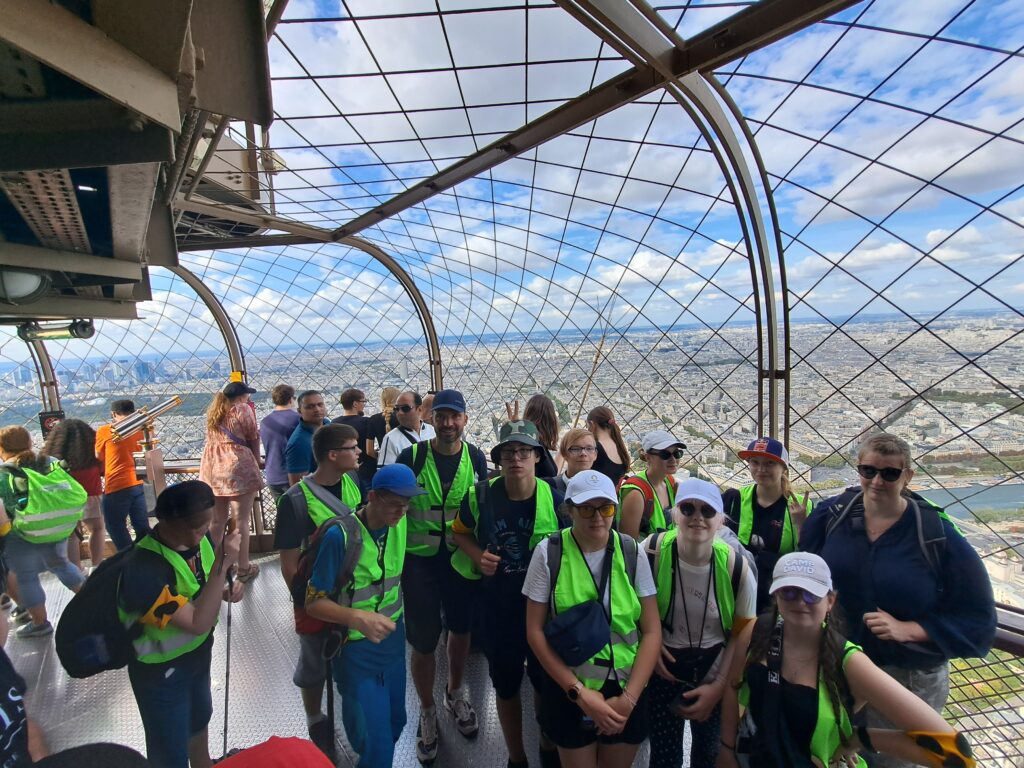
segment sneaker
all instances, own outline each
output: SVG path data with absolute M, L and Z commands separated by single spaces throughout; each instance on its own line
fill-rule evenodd
M 450 695 L 446 687 L 444 698 L 444 708 L 454 716 L 458 730 L 463 737 L 471 738 L 478 734 L 478 725 L 476 713 L 467 699 L 464 686 Z
M 332 763 L 336 765 L 337 761 L 335 741 L 333 729 L 330 722 L 326 717 L 308 727 L 310 739 L 315 745 Z
M 29 622 L 14 632 L 18 638 L 30 638 L 47 636 L 53 633 L 54 629 L 52 624 L 48 621 L 39 625 Z
M 12 598 L 8 594 L 4 593 L 0 595 L 0 611 L 5 611 L 10 610 L 14 605 Z
M 18 625 L 26 624 L 32 620 L 27 609 L 22 607 L 16 607 L 11 614 L 11 619 Z
M 421 711 L 417 728 L 416 749 L 417 758 L 420 763 L 426 765 L 434 762 L 437 756 L 438 746 L 438 725 L 436 711 L 429 713 Z

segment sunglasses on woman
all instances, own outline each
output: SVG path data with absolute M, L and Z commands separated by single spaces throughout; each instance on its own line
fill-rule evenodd
M 683 458 L 684 454 L 683 450 L 679 449 L 672 450 L 653 450 L 647 451 L 648 454 L 656 456 L 666 461 L 673 458 L 678 460 Z
M 614 516 L 616 512 L 616 506 L 613 502 L 596 507 L 584 505 L 579 505 L 571 504 L 581 518 L 586 519 L 593 519 L 595 514 L 599 514 L 601 518 L 610 518 Z
M 678 505 L 680 513 L 685 517 L 692 517 L 698 510 L 698 506 L 691 502 L 683 502 Z M 702 503 L 699 507 L 700 514 L 705 519 L 711 519 L 718 515 L 718 511 L 709 505 Z
M 860 464 L 856 467 L 859 475 L 865 479 L 869 480 L 874 479 L 876 475 L 881 475 L 884 482 L 895 482 L 901 477 L 905 470 L 902 468 L 892 468 L 894 467 L 879 468 L 872 465 Z
M 794 602 L 801 599 L 807 605 L 814 605 L 820 602 L 822 598 L 813 594 L 808 591 L 798 587 L 789 586 L 780 588 L 774 594 L 786 602 Z

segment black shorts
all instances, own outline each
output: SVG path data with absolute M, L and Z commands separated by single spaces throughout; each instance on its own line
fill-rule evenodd
M 622 732 L 612 735 L 599 735 L 592 724 L 585 724 L 583 711 L 577 704 L 569 700 L 564 691 L 551 679 L 547 678 L 542 689 L 537 719 L 543 733 L 561 749 L 580 749 L 593 743 L 612 744 L 623 743 L 633 745 L 640 745 L 649 734 L 646 690 L 641 696 Z M 610 680 L 601 691 L 606 699 L 621 694 L 621 685 Z
M 407 640 L 415 651 L 426 654 L 433 653 L 436 648 L 442 629 L 441 615 L 444 611 L 444 624 L 453 634 L 465 634 L 470 632 L 478 584 L 464 578 L 451 567 L 449 554 L 442 547 L 442 551 L 431 557 L 406 556 L 401 582 L 404 600 L 404 612 Z
M 490 585 L 485 583 L 481 591 L 481 603 L 483 636 L 481 644 L 488 663 L 489 675 L 497 697 L 506 700 L 514 698 L 520 690 L 524 669 L 535 689 L 542 690 L 543 680 L 547 675 L 529 647 L 526 637 L 526 598 L 520 593 L 522 580 L 518 580 L 520 589 L 487 589 Z

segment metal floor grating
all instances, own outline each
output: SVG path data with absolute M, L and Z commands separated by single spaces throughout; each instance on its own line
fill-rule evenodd
M 229 748 L 251 746 L 274 735 L 307 737 L 305 719 L 298 692 L 291 680 L 298 649 L 289 599 L 280 575 L 278 558 L 256 558 L 262 569 L 242 603 L 233 606 L 231 698 L 229 716 Z M 28 684 L 27 712 L 41 727 L 53 751 L 98 741 L 111 741 L 145 751 L 144 735 L 125 669 L 106 673 L 84 680 L 71 679 L 62 671 L 51 638 L 18 639 L 12 631 L 6 645 L 7 653 Z M 479 717 L 480 731 L 476 739 L 463 739 L 439 706 L 441 733 L 437 768 L 505 768 L 507 757 L 483 654 L 474 651 L 469 661 L 465 682 Z M 209 726 L 211 754 L 219 755 L 222 743 L 226 628 L 222 607 L 221 624 L 216 632 L 211 675 L 215 710 Z M 407 687 L 408 723 L 396 747 L 394 766 L 416 768 L 415 735 L 419 704 L 410 678 Z M 531 764 L 537 765 L 538 731 L 533 715 L 532 696 L 528 686 L 523 692 L 525 740 Z M 71 595 L 54 577 L 42 575 L 51 621 L 55 621 Z M 357 758 L 345 740 L 341 722 L 340 697 L 336 699 L 337 730 L 341 746 L 339 767 L 355 768 Z M 446 659 L 443 646 L 438 651 L 438 702 L 446 671 Z M 647 765 L 647 745 L 643 745 L 634 765 Z

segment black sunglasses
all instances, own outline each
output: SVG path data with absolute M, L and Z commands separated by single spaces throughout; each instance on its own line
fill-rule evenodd
M 401 405 L 396 405 L 393 410 L 403 413 L 407 413 L 411 411 L 416 409 L 416 406 L 407 405 L 406 403 Z
M 810 592 L 799 587 L 791 586 L 787 586 L 776 590 L 775 594 L 783 600 L 787 602 L 794 602 L 801 599 L 807 605 L 814 605 L 820 602 L 822 598 L 815 595 Z
M 678 505 L 679 510 L 684 517 L 692 517 L 698 510 L 698 506 L 691 502 L 683 502 Z M 706 504 L 701 504 L 699 510 L 702 517 L 706 519 L 712 519 L 719 513 L 714 508 Z
M 879 468 L 872 465 L 860 464 L 856 466 L 858 474 L 865 479 L 869 480 L 874 479 L 876 475 L 880 475 L 885 482 L 895 482 L 902 476 L 905 470 L 901 468 L 895 468 L 891 467 L 883 468 Z
M 648 454 L 657 456 L 663 460 L 668 460 L 672 458 L 678 460 L 683 458 L 684 454 L 683 450 L 678 448 L 673 450 L 653 450 L 647 451 Z

